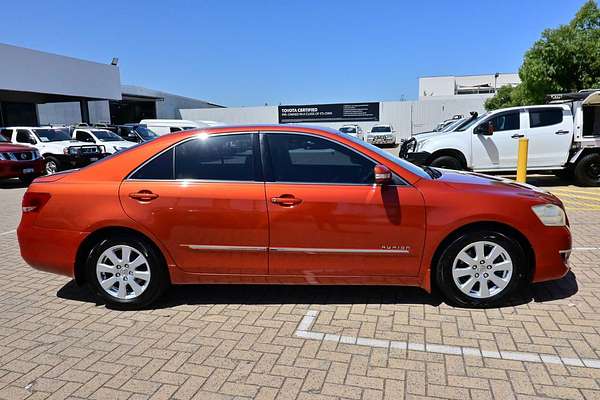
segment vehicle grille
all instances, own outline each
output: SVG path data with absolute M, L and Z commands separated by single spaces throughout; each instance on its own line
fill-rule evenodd
M 96 146 L 89 146 L 85 147 L 81 147 L 79 150 L 80 154 L 96 154 L 100 153 L 99 148 Z
M 22 152 L 4 152 L 0 153 L 5 159 L 15 161 L 30 161 L 34 159 L 35 158 L 34 153 L 35 152 L 28 151 L 24 151 Z

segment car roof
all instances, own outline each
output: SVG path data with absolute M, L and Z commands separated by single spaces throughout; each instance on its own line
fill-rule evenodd
M 569 106 L 565 104 L 544 104 L 542 105 L 538 105 L 520 106 L 504 108 L 494 110 L 489 113 L 491 115 L 502 112 L 512 111 L 516 111 L 540 108 L 540 109 L 555 108 L 560 108 L 566 110 L 570 110 Z

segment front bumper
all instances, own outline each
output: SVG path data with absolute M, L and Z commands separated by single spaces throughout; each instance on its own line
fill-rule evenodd
M 410 162 L 417 165 L 424 165 L 430 158 L 431 157 L 431 153 L 427 152 L 408 152 L 406 155 L 405 159 Z
M 0 179 L 6 179 L 22 177 L 29 176 L 37 176 L 42 175 L 44 163 L 42 158 L 34 160 L 26 161 L 0 160 Z
M 572 241 L 570 229 L 566 227 L 547 227 L 543 235 L 538 231 L 534 233 L 527 235 L 530 238 L 535 257 L 535 268 L 533 276 L 533 282 L 540 282 L 559 279 L 565 276 L 570 271 L 569 262 L 569 256 L 571 251 Z
M 83 167 L 101 159 L 105 157 L 110 154 L 104 153 L 97 153 L 99 154 L 81 155 L 66 155 L 62 157 L 60 161 L 65 164 L 73 168 Z

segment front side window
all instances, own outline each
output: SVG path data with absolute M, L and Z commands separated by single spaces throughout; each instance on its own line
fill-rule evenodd
M 351 184 L 369 184 L 375 180 L 373 171 L 375 163 L 357 152 L 339 144 L 329 140 L 313 136 L 297 134 L 283 134 L 275 133 L 267 136 L 271 165 L 272 180 L 280 182 Z
M 91 135 L 89 133 L 82 131 L 77 131 L 75 137 L 77 140 L 85 142 L 95 142 Z
M 492 123 L 495 131 L 499 132 L 500 131 L 515 130 L 520 129 L 520 114 L 517 110 L 517 112 L 513 112 L 497 115 L 487 121 Z
M 255 156 L 253 146 L 252 134 L 237 134 L 233 135 L 221 135 L 195 138 L 175 146 L 175 179 L 219 180 L 236 181 L 252 181 L 256 179 L 255 168 Z
M 529 115 L 530 127 L 532 128 L 548 126 L 558 124 L 562 122 L 563 118 L 563 113 L 562 109 L 556 108 L 549 109 L 529 109 Z

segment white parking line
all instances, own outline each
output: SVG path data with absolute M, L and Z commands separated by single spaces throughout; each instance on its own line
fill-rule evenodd
M 593 251 L 600 250 L 600 247 L 576 247 L 571 249 L 573 250 L 571 251 Z
M 554 364 L 586 367 L 600 369 L 600 360 L 575 357 L 563 357 L 555 355 L 529 352 L 501 351 L 496 351 L 484 350 L 472 347 L 444 345 L 429 343 L 417 343 L 384 339 L 378 339 L 330 334 L 313 331 L 310 330 L 314 323 L 320 311 L 312 310 L 308 310 L 298 326 L 294 336 L 301 338 L 312 340 L 328 341 L 372 347 L 383 348 L 392 348 L 442 354 L 461 355 L 468 356 L 512 360 L 539 363 Z
M 0 236 L 4 236 L 7 235 L 14 233 L 16 233 L 16 230 L 10 230 L 12 231 L 8 231 L 1 233 L 0 232 Z

